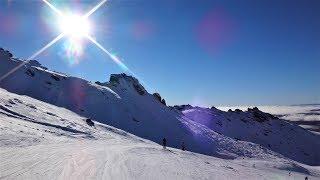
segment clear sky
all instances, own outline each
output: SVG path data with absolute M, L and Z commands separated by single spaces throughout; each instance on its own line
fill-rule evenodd
M 187 103 L 206 106 L 213 105 L 281 105 L 320 102 L 320 0 L 314 0 L 165 0 L 110 0 L 89 17 L 92 25 L 91 35 L 102 45 L 120 58 L 145 84 L 150 92 L 158 91 L 169 104 L 183 104 Z M 0 46 L 11 51 L 19 58 L 27 58 L 58 35 L 61 31 L 57 27 L 58 16 L 44 2 L 33 0 L 0 0 Z M 82 43 L 83 53 L 72 55 L 65 53 L 69 38 L 63 38 L 42 54 L 36 58 L 39 62 L 53 70 L 85 78 L 92 81 L 107 81 L 111 73 L 120 73 L 125 71 L 111 60 L 104 52 L 88 41 Z M 52 0 L 51 3 L 64 12 L 86 13 L 100 1 L 83 1 L 77 0 L 67 3 L 60 0 Z

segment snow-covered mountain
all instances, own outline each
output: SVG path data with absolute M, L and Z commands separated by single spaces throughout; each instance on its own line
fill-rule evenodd
M 148 140 L 140 138 L 122 130 L 94 121 L 94 126 L 91 126 L 86 122 L 87 118 L 80 116 L 73 112 L 26 96 L 17 95 L 0 88 L 0 179 L 128 179 L 224 179 L 303 179 L 307 176 L 311 179 L 320 179 L 320 169 L 274 156 L 270 159 L 270 155 L 266 154 L 265 159 L 245 158 L 230 159 L 219 158 L 171 148 L 164 150 L 162 146 Z
M 296 124 L 300 125 L 300 126 L 313 132 L 316 133 L 320 134 L 320 104 L 300 104 L 296 105 L 289 105 L 283 106 L 285 105 L 269 106 L 257 106 L 261 111 L 269 113 L 274 115 L 282 119 L 284 119 Z M 216 108 L 226 111 L 229 109 L 235 110 L 236 109 L 246 110 L 248 108 L 253 108 L 253 106 L 222 106 Z
M 214 107 L 210 108 L 206 108 L 187 106 L 181 106 L 177 108 L 180 109 L 185 116 L 194 121 L 201 124 L 218 133 L 231 138 L 241 141 L 247 141 L 255 143 L 268 148 L 269 149 L 291 159 L 313 165 L 319 165 L 320 159 L 320 146 L 319 135 L 315 134 L 287 121 L 282 120 L 268 113 L 264 113 L 257 108 L 248 108 L 247 112 L 237 109 L 235 111 L 229 110 L 228 112 L 222 111 Z
M 149 94 L 136 78 L 123 74 L 112 74 L 109 81 L 102 83 L 98 82 L 93 83 L 80 78 L 74 77 L 48 70 L 34 59 L 0 82 L 0 87 L 17 94 L 26 95 L 47 103 L 68 109 L 77 114 L 133 134 L 146 139 L 160 143 L 165 136 L 170 147 L 180 148 L 182 142 L 184 142 L 188 150 L 202 154 L 231 159 L 242 157 L 263 159 L 288 158 L 310 165 L 320 165 L 320 154 L 319 136 L 312 134 L 298 126 L 252 108 L 249 112 L 225 112 L 214 109 L 188 107 L 178 108 L 167 107 L 159 94 Z M 0 77 L 21 63 L 20 59 L 14 58 L 8 51 L 0 50 Z M 10 106 L 2 106 L 4 111 L 12 111 Z M 54 114 L 57 112 L 49 112 Z

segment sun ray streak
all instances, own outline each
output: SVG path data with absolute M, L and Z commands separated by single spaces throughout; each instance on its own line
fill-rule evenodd
M 40 54 L 55 43 L 63 37 L 64 37 L 65 34 L 62 33 L 54 39 L 44 47 L 38 51 L 28 58 L 28 60 L 31 60 L 38 56 Z
M 103 51 L 116 63 L 125 70 L 130 72 L 131 73 L 132 73 L 126 65 L 122 62 L 114 55 L 112 54 L 107 50 L 100 44 L 90 36 L 87 35 L 86 37 L 93 43 Z
M 27 60 L 22 62 L 17 66 L 1 77 L 0 78 L 0 82 L 1 82 L 7 77 L 16 71 L 30 61 L 36 57 L 55 43 L 63 37 L 65 36 L 65 33 L 62 33 L 54 39 L 41 49 L 30 56 Z M 125 71 L 137 78 L 139 77 L 129 69 L 119 58 L 111 53 L 107 50 L 100 44 L 94 39 L 91 36 L 87 35 L 86 36 L 87 38 L 99 48 L 104 52 L 116 63 Z M 91 15 L 99 8 L 105 3 L 107 2 L 107 0 L 103 0 L 88 12 L 84 15 L 81 17 L 86 18 L 87 18 Z M 54 11 L 59 15 L 63 17 L 64 15 L 62 12 L 46 0 L 41 0 L 45 3 Z M 140 82 L 146 86 L 146 84 L 142 81 Z
M 150 89 L 150 87 L 140 78 L 132 71 L 122 62 L 115 56 L 113 55 L 100 44 L 94 39 L 91 36 L 87 35 L 86 37 L 93 43 L 109 56 L 113 61 L 119 65 L 122 69 L 126 71 L 133 76 L 139 79 L 140 83 L 141 83 L 148 89 Z
M 92 14 L 105 3 L 106 3 L 107 0 L 103 0 L 98 4 L 96 6 L 83 16 L 85 18 L 87 18 Z
M 63 16 L 63 13 L 58 9 L 46 0 L 43 0 L 43 2 L 44 2 L 54 11 L 61 16 Z
M 1 77 L 0 78 L 0 82 L 4 80 L 7 77 L 16 71 L 27 63 L 31 60 L 38 56 L 40 54 L 51 46 L 59 40 L 65 35 L 63 33 L 61 34 L 54 39 L 45 46 L 38 51 L 36 52 L 28 58 L 27 59 L 27 60 L 22 62 L 17 66 L 15 67 L 11 70 Z

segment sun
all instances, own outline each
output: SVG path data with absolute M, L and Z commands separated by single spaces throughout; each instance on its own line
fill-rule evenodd
M 89 35 L 91 30 L 91 26 L 90 23 L 87 18 L 86 18 L 82 16 L 71 14 L 72 15 L 62 16 L 59 22 L 59 27 L 62 32 L 63 33 L 68 36 L 72 38 L 81 38 Z

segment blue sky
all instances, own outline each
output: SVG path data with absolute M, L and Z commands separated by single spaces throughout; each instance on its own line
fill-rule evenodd
M 193 104 L 206 106 L 233 105 L 279 105 L 309 103 L 320 103 L 320 0 L 245 0 L 241 1 L 235 0 L 224 1 L 220 0 L 165 0 L 161 1 L 151 0 L 110 0 L 90 17 L 93 26 L 92 36 L 107 49 L 119 56 L 122 60 L 145 84 L 150 92 L 158 91 L 170 104 Z M 56 25 L 57 19 L 56 14 L 46 5 L 42 1 L 16 0 L 3 1 L 0 4 L 0 46 L 11 51 L 19 58 L 27 58 L 54 38 L 60 33 Z M 85 78 L 92 81 L 107 81 L 110 74 L 124 72 L 121 68 L 99 49 L 88 41 L 83 44 L 84 51 L 82 55 L 71 59 L 77 59 L 77 64 L 65 55 L 64 44 L 68 41 L 66 37 L 55 44 L 42 54 L 36 58 L 39 62 L 53 70 Z M 51 2 L 58 8 L 65 12 L 70 11 L 84 13 L 96 5 L 99 1 L 83 1 L 77 0 L 70 3 L 56 0 Z

